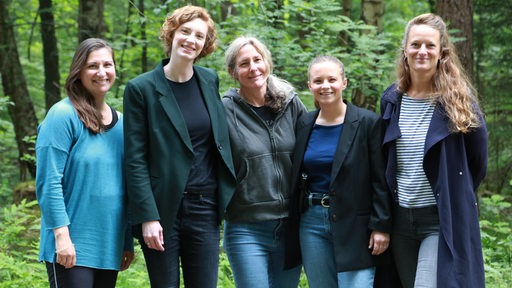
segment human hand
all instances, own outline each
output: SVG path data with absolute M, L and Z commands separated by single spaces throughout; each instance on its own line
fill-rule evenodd
M 142 223 L 142 233 L 144 241 L 148 248 L 154 249 L 158 251 L 164 251 L 163 229 L 158 221 L 150 221 Z
M 67 268 L 71 268 L 75 266 L 76 262 L 76 252 L 74 246 L 72 242 L 69 234 L 69 230 L 67 226 L 62 226 L 64 227 L 54 228 L 55 244 L 55 249 L 57 257 L 56 258 L 57 263 Z
M 379 255 L 385 252 L 389 246 L 389 244 L 390 238 L 389 233 L 385 233 L 377 231 L 372 231 L 369 242 L 369 249 L 372 249 L 372 255 Z
M 134 258 L 134 252 L 130 251 L 124 251 L 122 256 L 121 269 L 120 271 L 124 271 L 124 270 L 128 269 Z

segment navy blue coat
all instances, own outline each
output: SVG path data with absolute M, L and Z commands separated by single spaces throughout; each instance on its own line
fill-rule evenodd
M 487 152 L 488 140 L 487 131 L 483 117 L 481 119 L 482 125 L 468 133 L 452 133 L 449 128 L 449 120 L 445 115 L 443 107 L 437 104 L 426 137 L 424 152 L 423 168 L 434 193 L 437 203 L 440 222 L 440 229 L 438 255 L 438 273 L 437 282 L 438 287 L 485 287 L 484 270 L 476 194 L 476 190 L 486 174 L 487 166 Z M 396 139 L 402 136 L 398 124 L 402 92 L 397 91 L 395 83 L 384 91 L 381 101 L 381 111 L 386 127 L 383 144 L 387 159 L 386 179 L 391 192 L 396 194 Z

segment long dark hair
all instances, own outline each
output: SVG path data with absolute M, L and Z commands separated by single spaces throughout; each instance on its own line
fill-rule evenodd
M 71 64 L 70 69 L 65 85 L 66 92 L 72 104 L 76 110 L 79 118 L 90 131 L 96 134 L 101 132 L 104 130 L 104 126 L 102 122 L 102 117 L 101 113 L 96 105 L 95 100 L 91 93 L 86 89 L 84 87 L 78 76 L 84 67 L 91 52 L 104 48 L 108 49 L 112 55 L 112 59 L 114 59 L 114 52 L 112 48 L 105 40 L 97 38 L 89 38 L 80 43 L 76 50 Z

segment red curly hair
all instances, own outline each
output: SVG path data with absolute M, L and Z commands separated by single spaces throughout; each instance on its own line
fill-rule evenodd
M 160 30 L 160 39 L 164 46 L 164 51 L 167 56 L 170 56 L 172 48 L 172 43 L 175 31 L 183 24 L 198 18 L 203 20 L 206 22 L 208 29 L 204 46 L 200 54 L 195 60 L 197 60 L 210 54 L 216 49 L 217 34 L 214 22 L 205 8 L 191 5 L 189 5 L 176 9 L 172 14 L 168 14 Z

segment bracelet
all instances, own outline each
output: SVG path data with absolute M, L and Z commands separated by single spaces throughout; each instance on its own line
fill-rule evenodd
M 56 249 L 56 253 L 59 253 L 71 247 L 75 247 L 74 246 L 72 242 L 71 244 L 59 249 Z

